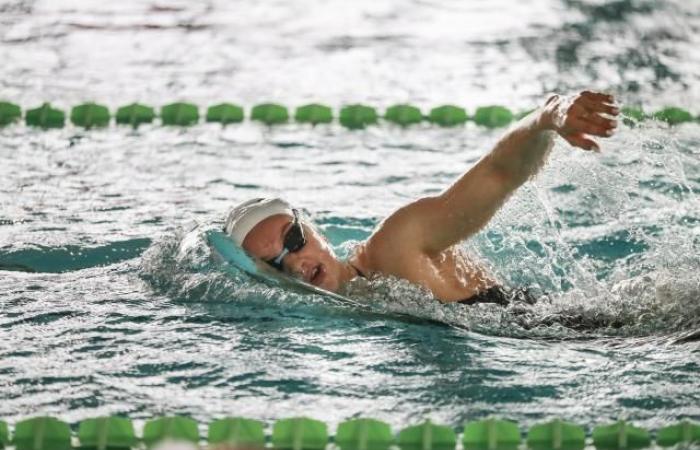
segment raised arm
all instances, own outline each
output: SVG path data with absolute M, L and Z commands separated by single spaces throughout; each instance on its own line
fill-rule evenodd
M 591 151 L 601 151 L 591 136 L 610 137 L 618 123 L 607 116 L 617 116 L 618 110 L 613 104 L 615 99 L 609 95 L 586 91 L 574 96 L 551 96 L 544 105 L 515 124 L 498 142 L 495 147 L 440 195 L 421 199 L 397 211 L 386 223 L 387 227 L 406 230 L 414 237 L 413 244 L 421 247 L 419 251 L 428 254 L 435 254 L 465 239 L 485 226 L 510 195 L 541 168 L 552 146 L 554 134 L 557 133 L 574 146 Z

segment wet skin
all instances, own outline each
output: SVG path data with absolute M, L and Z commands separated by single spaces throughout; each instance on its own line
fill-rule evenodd
M 339 260 L 326 240 L 317 230 L 302 220 L 302 225 L 306 239 L 306 244 L 299 251 L 287 254 L 282 261 L 283 268 L 285 272 L 324 289 L 335 292 L 341 285 L 358 274 L 347 262 Z M 242 244 L 243 248 L 249 253 L 263 260 L 268 260 L 274 258 L 282 251 L 285 232 L 292 226 L 293 216 L 284 214 L 279 214 L 267 218 L 255 226 L 248 234 Z
M 542 169 L 557 134 L 573 146 L 589 151 L 600 152 L 600 147 L 594 138 L 611 137 L 617 126 L 615 118 L 619 112 L 611 95 L 586 91 L 570 96 L 552 95 L 543 106 L 515 124 L 484 157 L 439 195 L 419 199 L 402 207 L 381 222 L 369 238 L 359 246 L 348 261 L 339 260 L 321 234 L 308 224 L 303 224 L 308 243 L 299 251 L 289 254 L 283 260 L 284 270 L 324 289 L 334 291 L 361 272 L 370 275 L 393 275 L 423 286 L 442 302 L 452 302 L 468 298 L 499 282 L 477 261 L 471 260 L 457 245 L 483 228 L 513 192 Z M 280 214 L 266 219 L 254 227 L 243 242 L 243 249 L 262 259 L 269 259 L 279 254 L 283 247 L 283 238 L 293 219 L 291 215 Z

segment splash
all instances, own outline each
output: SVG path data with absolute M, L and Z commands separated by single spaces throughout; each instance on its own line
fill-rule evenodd
M 494 305 L 443 305 L 423 289 L 389 276 L 370 281 L 356 280 L 345 287 L 345 294 L 365 305 L 368 313 L 431 321 L 491 335 L 558 339 L 643 336 L 668 336 L 683 339 L 700 331 L 700 264 L 697 225 L 700 221 L 700 168 L 695 124 L 672 129 L 655 121 L 636 128 L 626 128 L 607 142 L 600 156 L 578 151 L 560 144 L 540 175 L 517 192 L 483 232 L 463 244 L 463 250 L 481 259 L 505 286 L 524 286 L 541 295 L 536 305 L 515 305 L 505 308 Z M 175 299 L 193 302 L 259 302 L 267 306 L 303 308 L 312 305 L 325 315 L 335 308 L 318 296 L 286 292 L 257 283 L 241 273 L 224 274 L 203 242 L 202 227 L 168 236 L 152 246 L 143 258 L 143 276 L 162 292 Z M 376 221 L 353 217 L 319 217 L 316 221 L 340 256 L 348 256 L 356 242 L 368 236 Z

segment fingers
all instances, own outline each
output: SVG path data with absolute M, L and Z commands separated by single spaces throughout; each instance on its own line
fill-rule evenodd
M 614 130 L 617 126 L 617 121 L 605 118 L 595 113 L 587 114 L 580 116 L 581 120 L 589 123 L 589 124 L 603 128 L 605 130 Z
M 602 137 L 611 137 L 614 132 L 615 127 L 593 123 L 587 118 L 579 117 L 581 116 L 572 115 L 568 117 L 567 124 L 569 128 L 577 134 L 582 133 Z
M 565 136 L 565 138 L 571 145 L 590 151 L 600 152 L 600 148 L 596 142 L 586 137 L 582 134 L 575 134 L 573 135 Z
M 559 134 L 573 146 L 587 150 L 599 152 L 600 148 L 592 137 L 608 137 L 612 136 L 617 126 L 615 118 L 620 112 L 612 95 L 589 91 L 583 91 L 577 95 L 570 98 L 568 105 L 564 104 L 559 105 L 560 116 L 563 120 L 555 127 Z
M 607 114 L 613 116 L 617 116 L 620 112 L 618 107 L 614 105 L 610 104 L 606 102 L 595 100 L 589 97 L 581 96 L 577 99 L 577 103 L 580 104 L 588 110 L 592 112 Z
M 606 129 L 613 129 L 617 127 L 617 121 L 601 116 L 599 113 L 593 112 L 578 104 L 572 105 L 571 111 L 575 117 L 581 118 L 580 119 L 585 122 L 588 122 L 593 125 L 605 128 Z
M 594 101 L 608 103 L 614 103 L 614 97 L 609 94 L 594 92 L 586 90 L 581 92 L 580 96 Z

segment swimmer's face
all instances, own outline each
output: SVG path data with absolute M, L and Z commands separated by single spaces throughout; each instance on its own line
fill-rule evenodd
M 333 292 L 337 291 L 341 283 L 341 277 L 343 266 L 323 236 L 302 220 L 301 224 L 306 238 L 306 243 L 300 250 L 286 255 L 282 261 L 282 267 L 284 272 L 316 286 Z M 281 253 L 283 249 L 284 237 L 292 225 L 293 215 L 280 214 L 269 217 L 258 224 L 248 233 L 242 244 L 244 250 L 256 257 L 266 261 L 273 259 Z

